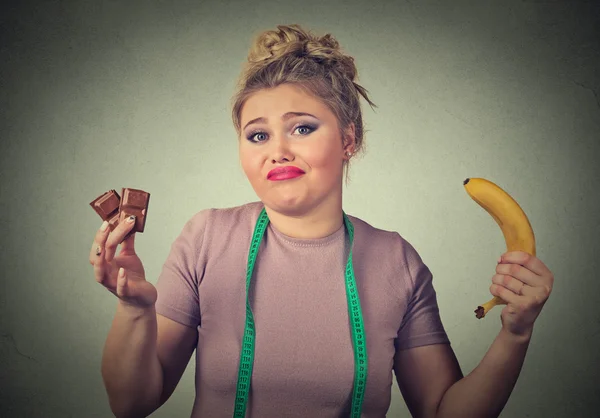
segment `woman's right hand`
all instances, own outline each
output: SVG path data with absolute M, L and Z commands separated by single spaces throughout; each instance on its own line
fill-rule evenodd
M 96 233 L 90 254 L 89 260 L 93 268 L 96 281 L 102 285 L 121 300 L 123 304 L 138 308 L 146 308 L 154 305 L 157 299 L 157 289 L 145 279 L 145 272 L 141 261 L 135 252 L 134 243 L 136 233 L 131 234 L 126 240 L 122 240 L 135 224 L 135 217 L 132 221 L 130 218 L 118 224 L 111 232 L 107 222 L 103 223 L 104 229 L 100 228 Z M 121 243 L 121 252 L 115 256 L 118 244 Z

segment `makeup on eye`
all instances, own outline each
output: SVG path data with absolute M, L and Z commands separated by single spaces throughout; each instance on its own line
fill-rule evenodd
M 256 135 L 261 134 L 266 134 L 265 130 L 260 129 L 257 129 L 253 130 L 248 134 L 246 138 L 251 142 L 257 143 L 260 142 L 264 142 L 264 140 L 262 141 L 258 141 L 254 139 L 253 139 Z M 294 131 L 299 129 L 302 128 L 307 128 L 311 131 L 305 134 L 301 134 L 301 136 L 305 136 L 313 132 L 317 129 L 317 126 L 313 124 L 309 123 L 304 123 L 294 128 Z

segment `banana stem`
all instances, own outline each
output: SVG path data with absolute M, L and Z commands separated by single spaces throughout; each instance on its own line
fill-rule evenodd
M 492 308 L 498 305 L 502 305 L 507 303 L 504 300 L 497 296 L 494 296 L 492 299 L 481 305 L 477 307 L 478 308 L 474 311 L 475 313 L 477 318 L 480 319 L 484 317 Z

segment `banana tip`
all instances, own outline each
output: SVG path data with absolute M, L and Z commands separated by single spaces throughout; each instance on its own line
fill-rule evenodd
M 476 310 L 474 311 L 476 315 L 476 318 L 479 319 L 483 318 L 485 316 L 485 312 L 483 307 L 482 306 L 478 306 Z
M 466 178 L 463 182 L 463 185 L 465 185 L 469 182 L 470 178 Z

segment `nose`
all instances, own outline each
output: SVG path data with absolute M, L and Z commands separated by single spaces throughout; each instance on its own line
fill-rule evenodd
M 289 162 L 294 160 L 294 156 L 290 148 L 287 140 L 281 135 L 274 135 L 270 142 L 269 140 L 271 146 L 269 151 L 273 163 Z

